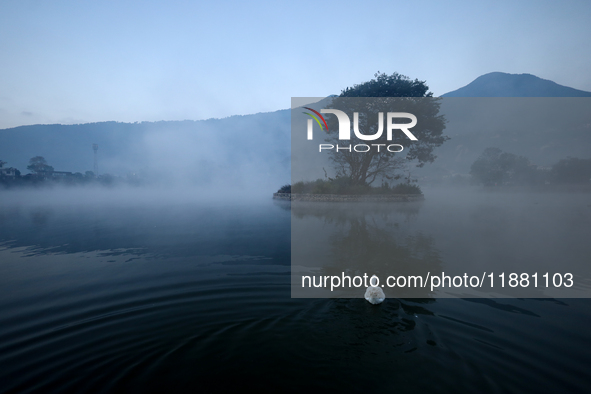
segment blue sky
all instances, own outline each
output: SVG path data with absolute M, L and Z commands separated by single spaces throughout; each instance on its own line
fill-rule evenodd
M 591 91 L 591 22 L 591 3 L 587 1 L 453 1 L 299 2 L 169 1 L 61 1 L 3 0 L 0 4 L 0 128 L 42 123 L 79 123 L 114 120 L 123 122 L 198 119 L 289 109 L 291 96 L 317 97 L 340 93 L 343 88 L 371 79 L 376 71 L 395 72 L 426 81 L 436 96 L 454 90 L 489 72 L 529 73 L 575 88 Z

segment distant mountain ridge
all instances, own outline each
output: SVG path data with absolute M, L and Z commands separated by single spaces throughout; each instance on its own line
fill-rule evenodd
M 273 112 L 198 121 L 168 121 L 133 123 L 107 122 L 72 125 L 32 125 L 0 130 L 0 159 L 7 162 L 7 167 L 17 167 L 24 175 L 30 157 L 42 156 L 58 171 L 82 172 L 93 169 L 93 142 L 98 144 L 99 172 L 120 175 L 135 173 L 156 179 L 173 178 L 181 183 L 188 182 L 205 185 L 220 179 L 238 191 L 241 186 L 241 180 L 246 179 L 262 187 L 278 187 L 290 181 L 291 110 L 285 109 Z M 432 178 L 468 173 L 470 166 L 486 147 L 497 147 L 507 152 L 526 156 L 539 165 L 548 166 L 567 156 L 588 158 L 591 149 L 591 117 L 589 110 L 589 119 L 571 127 L 566 124 L 556 132 L 540 130 L 512 130 L 506 127 L 490 131 L 484 122 L 481 128 L 467 129 L 451 125 L 443 132 L 452 138 L 434 151 L 438 157 L 433 164 L 413 170 L 413 174 L 421 178 Z M 479 77 L 471 83 L 441 97 L 591 97 L 591 93 L 563 86 L 530 74 L 512 74 L 493 72 Z M 463 115 L 450 106 L 462 99 L 443 100 L 442 110 L 450 119 Z M 327 104 L 329 97 L 318 102 L 306 104 L 319 110 Z M 573 101 L 583 101 L 582 105 L 588 105 L 586 99 Z
M 438 157 L 432 165 L 414 171 L 418 177 L 433 178 L 458 174 L 468 175 L 470 166 L 487 147 L 498 147 L 504 151 L 528 157 L 535 164 L 547 167 L 568 156 L 588 158 L 591 151 L 591 136 L 588 125 L 591 119 L 573 125 L 567 125 L 554 131 L 538 129 L 523 129 L 506 126 L 491 130 L 485 120 L 488 113 L 498 112 L 500 117 L 507 109 L 512 108 L 511 114 L 518 106 L 527 105 L 527 101 L 519 101 L 518 98 L 540 98 L 533 107 L 546 105 L 544 99 L 557 97 L 574 99 L 562 102 L 561 113 L 556 113 L 555 117 L 565 116 L 569 107 L 589 105 L 590 101 L 577 101 L 576 98 L 591 98 L 591 93 L 558 84 L 530 74 L 511 74 L 500 72 L 493 72 L 480 76 L 466 86 L 443 95 L 442 111 L 447 115 L 448 119 L 460 121 L 454 125 L 452 121 L 444 132 L 452 138 L 434 152 Z M 471 118 L 482 116 L 482 125 L 472 129 L 461 127 L 462 115 L 457 113 L 457 109 L 463 106 L 480 112 L 478 116 L 472 111 Z M 462 98 L 485 98 L 481 100 L 462 100 Z M 505 100 L 487 100 L 487 98 L 508 98 Z M 577 116 L 584 116 L 584 111 L 579 111 Z M 447 102 L 444 98 L 454 98 Z
M 249 186 L 267 187 L 285 183 L 289 180 L 290 168 L 290 110 L 280 110 L 274 112 L 197 121 L 168 121 L 135 123 L 105 122 L 70 125 L 32 125 L 0 130 L 0 160 L 7 162 L 6 167 L 15 167 L 26 175 L 29 158 L 42 155 L 57 171 L 82 172 L 93 169 L 93 143 L 98 144 L 98 165 L 100 174 L 108 173 L 120 176 L 135 174 L 147 179 L 164 180 L 174 183 L 206 185 L 222 181 L 239 191 L 242 186 L 242 180 L 250 180 Z
M 584 91 L 560 85 L 552 81 L 543 79 L 531 74 L 511 74 L 500 72 L 492 72 L 484 75 L 477 78 L 469 84 L 456 90 L 444 94 L 440 97 L 591 97 L 591 92 Z

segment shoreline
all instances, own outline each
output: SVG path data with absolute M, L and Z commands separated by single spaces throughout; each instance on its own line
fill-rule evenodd
M 358 201 L 367 202 L 403 202 L 424 201 L 424 194 L 386 194 L 364 195 L 349 195 L 327 194 L 288 193 L 273 193 L 273 199 L 293 201 L 306 201 L 329 202 L 354 202 Z

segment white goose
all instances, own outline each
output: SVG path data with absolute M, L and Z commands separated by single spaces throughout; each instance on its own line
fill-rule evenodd
M 376 305 L 381 303 L 386 299 L 384 292 L 379 286 L 378 288 L 379 280 L 375 274 L 370 279 L 370 285 L 367 289 L 365 293 L 365 299 L 372 304 Z M 375 287 L 374 284 L 374 277 L 375 279 Z

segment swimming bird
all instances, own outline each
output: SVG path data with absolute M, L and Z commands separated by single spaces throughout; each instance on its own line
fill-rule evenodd
M 365 299 L 372 304 L 376 305 L 382 303 L 386 298 L 384 293 L 382 289 L 378 287 L 379 283 L 379 280 L 375 274 L 370 279 L 370 285 L 367 289 L 365 293 Z M 374 277 L 375 279 L 375 287 L 374 284 Z

